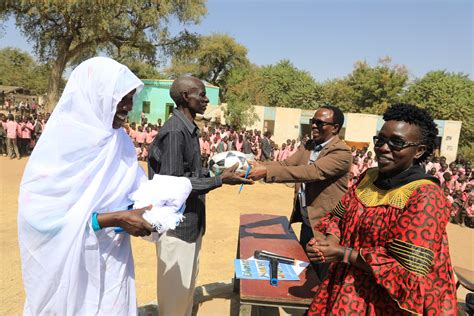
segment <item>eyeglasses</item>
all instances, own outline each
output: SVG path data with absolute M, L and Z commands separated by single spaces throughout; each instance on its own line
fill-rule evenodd
M 391 151 L 399 151 L 405 148 L 410 147 L 417 146 L 421 144 L 419 143 L 408 142 L 401 140 L 394 140 L 381 136 L 375 136 L 373 137 L 374 147 L 380 148 L 385 144 L 387 144 Z
M 309 123 L 312 127 L 313 124 L 317 126 L 318 129 L 322 129 L 324 126 L 329 125 L 335 125 L 335 123 L 326 122 L 318 119 L 311 118 L 310 120 L 309 118 Z

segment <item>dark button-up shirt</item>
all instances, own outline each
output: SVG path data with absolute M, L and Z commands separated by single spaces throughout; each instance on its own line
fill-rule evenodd
M 186 202 L 186 208 L 184 213 L 185 219 L 176 229 L 170 232 L 179 238 L 187 242 L 194 242 L 202 232 L 204 235 L 205 227 L 205 194 L 211 190 L 221 186 L 222 184 L 220 177 L 209 177 L 208 172 L 202 168 L 199 140 L 199 130 L 195 123 L 190 121 L 181 111 L 174 109 L 172 117 L 165 122 L 149 149 L 148 170 L 150 180 L 156 172 L 161 175 L 182 176 L 189 178 L 192 185 L 192 191 Z

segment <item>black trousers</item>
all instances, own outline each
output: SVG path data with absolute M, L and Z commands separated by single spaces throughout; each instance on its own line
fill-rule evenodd
M 29 145 L 30 139 L 24 138 L 18 138 L 18 147 L 20 155 L 21 156 L 27 156 L 28 154 L 29 149 Z
M 303 222 L 301 226 L 300 237 L 299 242 L 301 246 L 302 246 L 304 250 L 306 248 L 306 244 L 310 241 L 310 239 L 314 237 L 313 232 L 310 226 L 307 225 Z M 315 263 L 311 263 L 319 278 L 322 282 L 327 275 L 330 263 L 321 263 L 317 264 Z

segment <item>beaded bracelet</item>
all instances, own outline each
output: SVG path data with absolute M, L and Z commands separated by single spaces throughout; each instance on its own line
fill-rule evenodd
M 344 253 L 343 259 L 343 263 L 350 264 L 350 257 L 353 249 L 349 247 L 346 247 Z
M 98 214 L 97 212 L 93 212 L 92 215 L 92 227 L 94 231 L 97 231 L 102 229 L 98 222 L 97 216 Z

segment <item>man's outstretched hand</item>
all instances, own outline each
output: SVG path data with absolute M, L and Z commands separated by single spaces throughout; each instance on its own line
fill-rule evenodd
M 262 164 L 252 161 L 253 162 L 249 162 L 251 169 L 249 173 L 248 178 L 253 180 L 256 181 L 266 178 L 267 174 L 267 168 Z
M 232 185 L 249 184 L 253 184 L 254 182 L 253 180 L 244 178 L 245 173 L 235 173 L 235 172 L 239 165 L 238 162 L 231 167 L 224 170 L 221 176 L 222 183 L 225 184 Z

